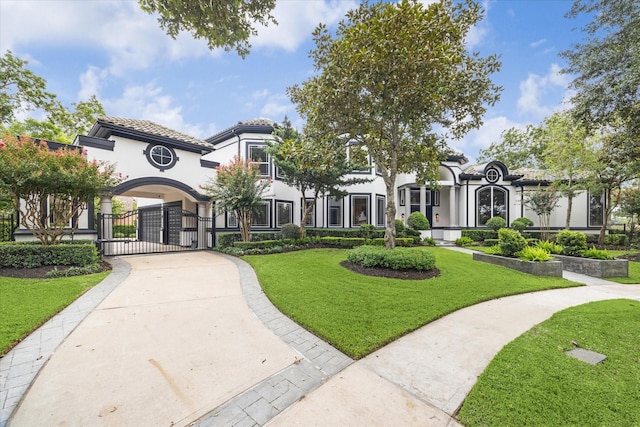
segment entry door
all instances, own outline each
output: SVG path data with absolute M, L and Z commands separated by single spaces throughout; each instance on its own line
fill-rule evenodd
M 164 242 L 171 245 L 180 245 L 180 235 L 182 228 L 182 207 L 181 204 L 177 206 L 169 206 L 164 209 L 164 221 L 165 225 L 164 232 Z

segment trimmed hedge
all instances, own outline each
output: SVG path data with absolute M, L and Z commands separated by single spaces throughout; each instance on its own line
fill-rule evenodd
M 397 248 L 393 250 L 388 250 L 382 247 L 376 246 L 361 246 L 347 252 L 347 261 L 366 267 L 373 267 L 388 268 L 396 270 L 416 270 L 421 271 L 432 270 L 435 266 L 435 256 L 429 251 L 419 248 Z
M 96 246 L 92 244 L 72 244 L 50 245 L 45 246 L 40 244 L 4 244 L 0 246 L 0 268 L 34 268 L 42 266 L 57 265 L 65 265 L 83 267 L 99 262 Z
M 580 256 L 581 252 L 587 249 L 587 242 L 585 233 L 579 232 L 575 232 L 567 230 L 564 230 L 559 232 L 556 238 L 556 243 L 563 247 L 562 254 L 572 256 Z
M 365 238 L 357 237 L 344 237 L 326 236 L 320 238 L 320 243 L 330 246 L 340 247 L 347 248 L 353 248 L 353 247 L 365 245 Z
M 483 229 L 467 229 L 461 231 L 461 235 L 466 237 L 470 237 L 474 242 L 482 242 L 488 239 L 497 239 L 498 235 L 496 231 Z
M 136 237 L 136 226 L 132 224 L 113 224 L 113 233 L 114 237 Z

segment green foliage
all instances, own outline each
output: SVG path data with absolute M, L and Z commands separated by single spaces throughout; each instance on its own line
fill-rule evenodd
M 584 250 L 581 254 L 582 257 L 594 259 L 604 260 L 615 259 L 615 257 L 609 254 L 606 249 L 604 249 L 600 250 L 594 247 L 592 247 L 592 248 Z
M 500 246 L 501 252 L 504 256 L 512 256 L 524 249 L 527 245 L 526 239 L 521 235 L 518 231 L 505 228 L 498 230 L 498 245 Z
M 488 219 L 485 225 L 495 231 L 497 231 L 502 228 L 506 228 L 506 220 L 503 218 L 499 216 L 495 216 L 489 219 Z
M 535 247 L 527 246 L 515 254 L 519 259 L 527 261 L 533 261 L 542 262 L 551 260 L 552 256 L 544 249 L 540 247 Z
M 560 245 L 554 242 L 550 241 L 538 241 L 536 245 L 536 247 L 540 248 L 551 254 L 561 254 L 562 252 L 563 247 Z
M 116 234 L 121 234 L 121 237 L 132 238 L 132 237 L 136 237 L 136 225 L 132 224 L 113 224 L 113 230 L 114 236 L 115 238 Z
M 583 251 L 587 249 L 586 236 L 583 232 L 575 232 L 567 230 L 563 230 L 558 233 L 556 239 L 556 243 L 563 247 L 562 254 L 566 255 L 575 256 L 579 256 Z
M 483 243 L 485 247 L 486 246 L 491 246 L 498 245 L 499 239 L 497 238 L 493 239 L 484 239 Z
M 288 223 L 283 225 L 281 230 L 283 239 L 297 239 L 301 237 L 301 228 L 297 225 L 292 223 Z
M 417 211 L 410 214 L 407 220 L 408 225 L 415 230 L 430 230 L 430 224 L 428 220 L 422 212 Z
M 526 129 L 511 128 L 503 131 L 500 136 L 501 140 L 498 142 L 493 142 L 488 148 L 481 150 L 478 158 L 478 162 L 483 163 L 494 161 L 499 161 L 511 168 L 535 168 L 544 167 L 543 151 L 544 147 L 535 136 L 537 129 L 532 125 L 527 125 Z
M 364 238 L 356 237 L 339 237 L 328 236 L 320 238 L 320 243 L 330 246 L 337 247 L 350 248 L 365 245 L 366 241 Z
M 349 11 L 345 20 L 340 23 L 334 37 L 323 24 L 312 33 L 316 46 L 311 54 L 317 73 L 306 82 L 287 89 L 300 114 L 313 130 L 328 136 L 341 136 L 356 143 L 351 147 L 364 148 L 379 168 L 389 195 L 394 194 L 397 174 L 416 172 L 418 182 L 434 182 L 438 180 L 438 169 L 441 156 L 446 149 L 446 133 L 458 138 L 481 125 L 487 106 L 498 102 L 500 88 L 491 82 L 490 74 L 499 70 L 500 64 L 496 56 L 483 57 L 469 52 L 466 47 L 466 36 L 483 15 L 477 3 L 446 0 L 426 6 L 419 2 L 404 0 L 396 3 L 378 2 L 374 3 L 364 2 L 356 9 Z M 387 244 L 392 246 L 390 222 L 396 215 L 394 200 L 387 200 Z
M 417 248 L 399 248 L 391 250 L 377 246 L 362 246 L 347 252 L 347 260 L 353 263 L 366 267 L 374 267 L 387 268 L 395 270 L 414 270 L 423 271 L 435 268 L 435 256 L 430 252 Z
M 98 262 L 98 255 L 95 245 L 89 244 L 41 245 L 23 244 L 4 244 L 0 246 L 0 268 L 34 268 L 42 266 L 57 265 L 67 265 L 83 267 L 94 264 Z
M 535 212 L 539 218 L 541 234 L 540 240 L 549 240 L 550 220 L 550 215 L 557 205 L 560 195 L 553 187 L 544 187 L 538 186 L 537 190 L 528 192 L 525 198 L 524 204 Z
M 242 250 L 251 249 L 262 249 L 271 248 L 277 246 L 281 246 L 284 242 L 281 240 L 264 240 L 260 241 L 238 241 L 234 242 L 233 246 Z
M 46 278 L 69 277 L 87 275 L 97 273 L 99 273 L 102 269 L 101 265 L 96 263 L 85 266 L 79 267 L 80 266 L 75 266 L 60 270 L 56 268 L 46 273 Z
M 467 236 L 463 236 L 455 240 L 455 244 L 462 247 L 471 245 L 475 242 L 469 237 Z
M 370 224 L 363 224 L 359 226 L 360 237 L 364 237 L 365 239 L 369 239 L 373 238 L 378 234 L 379 234 L 377 229 L 374 225 Z
M 219 213 L 234 212 L 238 220 L 242 240 L 246 242 L 250 240 L 252 216 L 254 211 L 260 207 L 264 194 L 271 185 L 271 181 L 262 177 L 258 167 L 247 160 L 242 160 L 236 156 L 229 165 L 217 167 L 217 179 L 210 179 L 203 188 L 208 196 L 212 198 Z
M 436 246 L 437 243 L 436 240 L 430 237 L 426 237 L 422 240 L 422 244 L 425 246 Z
M 411 228 L 405 228 L 405 230 L 401 233 L 397 233 L 397 238 L 401 238 L 408 237 L 413 239 L 414 243 L 419 244 L 421 240 L 421 235 L 419 231 Z
M 527 228 L 528 227 L 533 225 L 533 222 L 529 219 L 525 217 L 521 217 L 514 220 L 511 224 L 510 228 L 521 232 Z
M 497 232 L 492 230 L 476 229 L 467 229 L 462 231 L 461 235 L 471 238 L 475 242 L 482 242 L 486 239 L 497 239 Z
M 623 246 L 627 246 L 629 243 L 629 239 L 627 235 L 623 234 L 609 234 L 607 235 L 606 235 L 604 240 L 604 244 L 608 245 Z
M 214 2 L 203 0 L 177 1 L 159 0 L 138 0 L 142 10 L 150 14 L 158 13 L 158 21 L 161 27 L 170 36 L 175 39 L 181 31 L 188 31 L 195 39 L 205 39 L 210 50 L 223 47 L 226 52 L 235 49 L 243 59 L 248 53 L 250 48 L 249 38 L 258 34 L 254 24 L 267 27 L 270 23 L 277 24 L 276 19 L 270 14 L 276 4 L 275 0 L 253 0 Z
M 503 255 L 501 248 L 496 241 L 496 244 L 491 246 L 489 246 L 484 249 L 484 253 L 492 255 Z
M 534 225 L 534 222 L 530 219 L 526 217 L 520 217 L 513 221 L 518 221 L 524 223 L 525 225 L 525 226 L 529 227 Z
M 417 243 L 421 243 L 419 241 L 417 242 L 416 243 L 415 238 L 408 237 L 404 238 L 403 237 L 399 237 L 395 239 L 395 243 L 397 246 L 408 247 L 412 246 Z
M 403 221 L 399 219 L 396 219 L 395 222 L 396 235 L 403 232 L 405 229 L 406 228 Z

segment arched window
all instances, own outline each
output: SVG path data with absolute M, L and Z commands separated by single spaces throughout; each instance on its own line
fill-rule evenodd
M 507 210 L 507 195 L 505 190 L 499 187 L 492 186 L 481 189 L 477 193 L 477 220 L 478 225 L 485 225 L 488 219 L 496 216 L 500 216 L 506 220 Z

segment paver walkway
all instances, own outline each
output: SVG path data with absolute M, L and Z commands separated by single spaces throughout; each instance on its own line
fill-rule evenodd
M 497 299 L 458 311 L 413 332 L 356 363 L 279 313 L 264 295 L 251 268 L 242 260 L 208 252 L 129 257 L 115 260 L 115 274 L 88 293 L 0 360 L 0 427 L 4 424 L 45 360 L 51 356 L 10 420 L 10 426 L 53 425 L 145 425 L 252 426 L 256 425 L 291 426 L 361 425 L 458 426 L 452 417 L 486 365 L 506 343 L 561 309 L 587 302 L 615 298 L 640 299 L 640 285 L 621 285 L 569 273 L 566 278 L 591 284 L 585 287 L 532 293 Z

